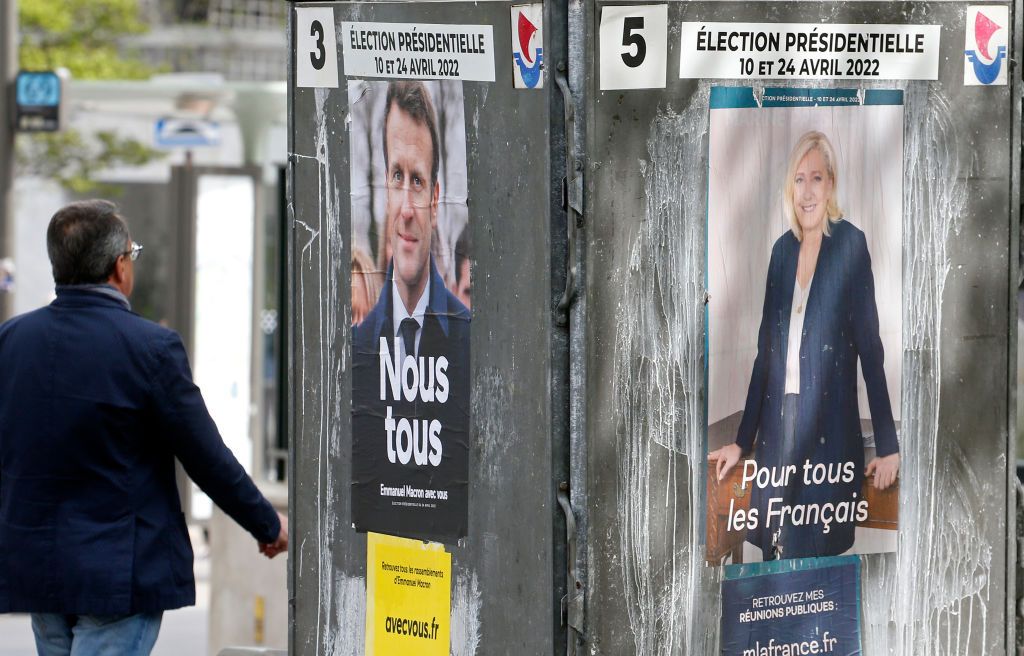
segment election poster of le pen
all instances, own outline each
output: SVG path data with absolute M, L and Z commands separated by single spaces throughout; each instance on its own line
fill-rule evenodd
M 470 249 L 465 126 L 462 81 L 378 81 L 350 80 L 348 86 L 351 121 L 351 210 L 352 432 L 352 518 L 357 530 L 452 543 L 467 534 L 470 407 Z
M 716 87 L 711 88 L 707 230 L 708 447 L 706 556 L 708 564 L 732 564 L 809 557 L 895 551 L 899 502 L 902 350 L 903 91 L 881 89 Z

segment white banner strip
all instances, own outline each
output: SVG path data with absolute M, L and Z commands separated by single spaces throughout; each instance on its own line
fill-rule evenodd
M 340 39 L 342 44 L 345 76 L 426 79 L 454 79 L 480 81 L 495 81 L 493 32 L 491 25 L 466 25 L 342 22 Z
M 680 78 L 743 79 L 852 79 L 937 80 L 941 25 L 793 24 L 759 23 L 683 22 L 681 33 Z

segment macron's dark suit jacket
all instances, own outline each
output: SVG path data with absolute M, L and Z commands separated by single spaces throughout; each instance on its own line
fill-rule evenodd
M 224 510 L 261 542 L 273 542 L 280 529 L 279 518 L 222 441 L 193 379 L 179 335 L 132 313 L 119 301 L 93 291 L 59 287 L 56 300 L 47 307 L 17 317 L 0 326 L 0 612 L 50 612 L 68 614 L 123 614 L 164 610 L 194 604 L 195 596 L 191 548 L 175 482 L 175 456 L 193 479 Z
M 771 254 L 756 356 L 736 443 L 747 453 L 754 447 L 756 435 L 758 465 L 796 464 L 798 468 L 797 482 L 784 491 L 789 504 L 820 503 L 859 500 L 863 481 L 864 449 L 857 392 L 857 363 L 859 358 L 866 386 L 878 457 L 899 452 L 885 375 L 870 257 L 864 233 L 845 219 L 831 225 L 831 236 L 824 236 L 805 311 L 800 353 L 800 390 L 796 431 L 796 451 L 787 462 L 780 462 L 783 426 L 782 413 L 785 384 L 789 326 L 800 244 L 789 230 L 776 241 Z M 827 534 L 817 526 L 783 528 L 784 558 L 841 554 L 853 545 L 855 522 L 832 523 Z M 814 463 L 855 463 L 854 481 L 802 487 L 804 460 Z M 764 530 L 767 518 L 763 509 L 758 531 L 748 532 L 748 540 L 765 548 L 770 544 L 770 534 Z M 752 497 L 765 501 L 766 493 Z
M 447 376 L 450 388 L 447 403 L 393 401 L 387 389 L 388 400 L 380 400 L 381 372 L 379 356 L 381 337 L 393 348 L 392 276 L 394 267 L 389 265 L 384 286 L 375 307 L 353 331 L 353 384 L 352 403 L 353 455 L 353 519 L 358 529 L 451 542 L 467 534 L 470 373 L 470 312 L 446 287 L 431 258 L 428 302 L 417 355 L 426 364 L 442 356 L 448 359 Z M 439 466 L 392 463 L 387 458 L 384 422 L 389 405 L 395 416 L 423 421 L 437 418 L 441 423 L 442 460 Z M 438 509 L 393 505 L 393 499 L 381 496 L 380 486 L 400 486 L 406 483 L 425 489 L 445 489 L 450 495 L 446 502 L 437 502 Z

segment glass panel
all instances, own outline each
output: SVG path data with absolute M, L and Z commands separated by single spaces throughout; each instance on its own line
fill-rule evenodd
M 202 175 L 198 178 L 197 191 L 195 273 L 194 377 L 225 442 L 246 470 L 251 473 L 253 460 L 252 443 L 249 432 L 252 400 L 250 385 L 251 377 L 253 298 L 253 247 L 255 211 L 254 182 L 249 176 Z M 209 500 L 194 488 L 193 515 L 198 518 L 209 516 Z

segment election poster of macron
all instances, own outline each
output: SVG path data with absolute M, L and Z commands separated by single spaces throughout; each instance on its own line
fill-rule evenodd
M 352 515 L 355 529 L 451 544 L 467 534 L 470 409 L 470 246 L 465 125 L 462 80 L 351 80 L 347 83 L 350 107 L 351 196 L 352 450 Z

